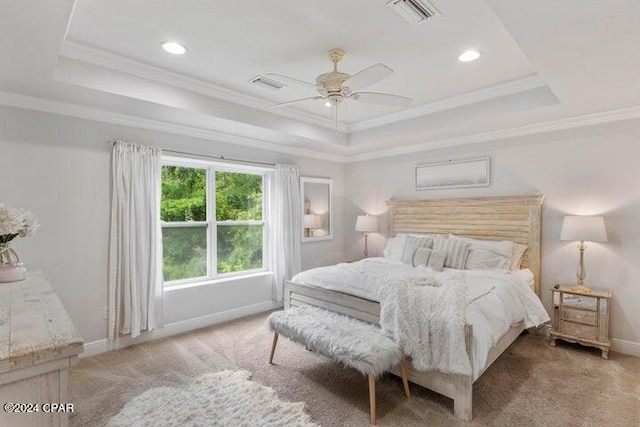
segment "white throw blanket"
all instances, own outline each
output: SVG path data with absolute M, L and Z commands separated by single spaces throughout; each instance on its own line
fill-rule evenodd
M 435 370 L 444 373 L 472 375 L 472 367 L 466 350 L 464 329 L 466 300 L 466 285 L 464 281 L 447 278 L 422 277 L 394 279 L 388 281 L 385 294 L 381 300 L 381 312 L 380 323 L 384 331 L 399 343 L 404 353 L 412 358 L 412 366 L 419 371 Z

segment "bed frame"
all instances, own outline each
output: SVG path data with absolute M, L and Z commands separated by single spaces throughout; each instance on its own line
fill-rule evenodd
M 389 236 L 399 233 L 446 234 L 451 233 L 476 239 L 497 240 L 510 240 L 527 246 L 521 266 L 530 269 L 534 275 L 534 291 L 540 296 L 541 209 L 544 195 L 520 196 L 419 200 L 389 200 Z M 312 305 L 354 317 L 375 324 L 379 324 L 380 306 L 377 302 L 334 291 L 294 283 L 286 281 L 284 294 L 285 310 L 295 306 Z M 445 374 L 436 371 L 420 372 L 410 368 L 408 375 L 410 381 L 453 399 L 455 416 L 468 421 L 472 420 L 472 388 L 474 381 L 472 376 Z M 492 348 L 489 353 L 487 363 L 480 376 L 525 329 L 523 322 L 511 327 Z M 471 362 L 473 329 L 472 325 L 465 325 L 466 348 Z M 392 372 L 399 377 L 399 372 Z

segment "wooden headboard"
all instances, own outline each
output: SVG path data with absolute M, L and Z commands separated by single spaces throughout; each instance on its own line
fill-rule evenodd
M 541 249 L 541 212 L 544 195 L 516 196 L 418 200 L 390 200 L 386 202 L 389 209 L 389 232 L 391 236 L 399 233 L 446 234 L 450 233 L 471 238 L 489 240 L 508 240 L 528 246 L 523 258 L 521 267 L 530 269 L 534 275 L 536 294 L 540 295 Z

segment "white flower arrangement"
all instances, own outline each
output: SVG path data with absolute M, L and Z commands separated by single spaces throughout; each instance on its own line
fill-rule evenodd
M 21 209 L 14 208 L 8 205 L 0 203 L 0 244 L 4 244 L 9 242 L 18 236 L 25 237 L 34 235 L 39 225 L 35 217 L 31 212 Z

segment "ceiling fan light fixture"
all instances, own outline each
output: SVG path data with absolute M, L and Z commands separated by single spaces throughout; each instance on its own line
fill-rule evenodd
M 161 47 L 167 52 L 176 55 L 182 55 L 186 53 L 187 49 L 183 44 L 173 41 L 165 41 L 161 43 Z
M 481 52 L 476 50 L 467 50 L 458 56 L 459 61 L 464 62 L 471 62 L 476 60 L 481 56 Z
M 392 75 L 394 71 L 382 63 L 375 64 L 352 75 L 340 72 L 337 66 L 338 62 L 344 58 L 345 54 L 342 49 L 330 49 L 329 58 L 333 64 L 333 71 L 317 76 L 315 85 L 298 79 L 275 73 L 267 73 L 267 75 L 278 80 L 283 80 L 287 82 L 315 90 L 319 95 L 278 103 L 269 107 L 282 107 L 309 101 L 322 101 L 323 105 L 328 108 L 335 106 L 336 122 L 337 123 L 338 106 L 347 100 L 354 100 L 365 103 L 399 107 L 405 107 L 411 104 L 412 99 L 403 96 L 372 92 L 363 92 L 359 90 L 376 83 Z

